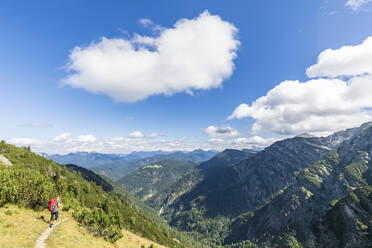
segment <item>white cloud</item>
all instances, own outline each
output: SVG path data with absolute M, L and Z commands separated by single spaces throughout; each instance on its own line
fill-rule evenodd
M 81 151 L 107 153 L 128 153 L 134 151 L 153 151 L 157 150 L 170 151 L 190 151 L 198 149 L 211 150 L 223 150 L 227 148 L 244 149 L 242 148 L 259 149 L 263 148 L 274 142 L 274 139 L 265 139 L 258 136 L 255 136 L 247 138 L 234 138 L 230 139 L 216 138 L 212 138 L 208 141 L 192 140 L 183 137 L 175 139 L 170 139 L 158 136 L 155 138 L 151 135 L 140 138 L 121 137 L 105 138 L 97 138 L 92 135 L 81 135 L 77 137 L 73 137 L 65 135 L 66 139 L 58 138 L 54 137 L 46 140 L 25 138 L 14 138 L 7 141 L 18 146 L 31 146 L 32 151 L 39 152 L 45 152 L 51 154 L 57 153 L 62 154 Z M 61 137 L 64 135 L 60 135 L 56 137 Z
M 142 132 L 138 131 L 134 131 L 134 132 L 128 134 L 128 137 L 131 138 L 143 138 L 144 136 Z
M 103 37 L 99 43 L 93 43 L 86 47 L 75 47 L 69 56 L 68 69 L 70 73 L 62 82 L 73 87 L 82 88 L 91 92 L 109 95 L 117 101 L 134 102 L 144 99 L 150 96 L 162 94 L 171 95 L 175 93 L 186 92 L 191 94 L 195 90 L 204 90 L 221 87 L 223 81 L 232 75 L 234 67 L 233 61 L 235 57 L 239 42 L 236 38 L 237 29 L 230 23 L 223 21 L 218 15 L 211 15 L 207 10 L 195 19 L 181 19 L 171 28 L 161 30 L 158 36 L 152 37 L 136 35 L 131 39 L 110 39 Z M 149 23 L 143 19 L 142 23 Z
M 254 136 L 250 137 L 244 137 L 232 139 L 228 139 L 228 140 L 220 138 L 212 138 L 208 141 L 210 145 L 213 149 L 222 150 L 227 149 L 225 148 L 242 149 L 262 149 L 274 143 L 274 142 L 278 140 L 274 138 L 268 138 L 266 139 L 262 137 L 258 136 Z
M 328 49 L 320 53 L 318 60 L 316 64 L 309 67 L 306 72 L 309 77 L 327 77 L 350 76 L 368 74 L 372 74 L 372 37 L 368 37 L 367 39 L 363 41 L 360 45 L 352 46 L 344 46 L 339 49 L 334 50 L 332 49 Z
M 61 141 L 67 140 L 67 138 L 68 138 L 72 135 L 69 133 L 63 133 L 53 138 L 52 141 L 58 142 Z
M 13 138 L 7 141 L 10 143 L 19 146 L 26 146 L 30 145 L 32 150 L 36 152 L 44 152 L 52 154 L 55 153 L 66 154 L 64 153 L 83 151 L 90 152 L 113 153 L 126 153 L 134 151 L 148 151 L 159 150 L 170 151 L 187 150 L 191 151 L 200 147 L 192 143 L 191 145 L 186 138 L 182 138 L 174 140 L 162 139 L 155 139 L 151 137 L 136 138 L 130 137 L 117 137 L 100 139 L 95 137 L 92 135 L 81 135 L 75 138 L 69 138 L 65 139 L 59 138 L 53 138 L 46 140 L 23 138 Z M 205 146 L 206 149 L 209 146 Z
M 241 103 L 227 119 L 240 119 L 248 117 L 255 119 L 252 131 L 256 133 L 263 132 L 273 132 L 279 134 L 295 134 L 307 132 L 323 135 L 335 131 L 359 125 L 364 122 L 372 120 L 372 66 L 372 49 L 371 42 L 371 36 L 360 45 L 341 48 L 336 50 L 326 50 L 319 56 L 318 63 L 308 68 L 307 74 L 312 77 L 325 77 L 304 82 L 294 81 L 284 81 L 272 89 L 268 91 L 266 95 L 256 99 L 251 105 Z M 333 78 L 340 76 L 349 76 L 346 78 Z
M 89 135 L 82 135 L 78 136 L 76 140 L 80 142 L 91 143 L 93 143 L 97 141 L 97 138 L 91 134 L 87 134 Z
M 274 143 L 274 142 L 278 140 L 274 138 L 268 138 L 266 139 L 259 136 L 254 136 L 250 137 L 246 137 L 238 138 L 233 141 L 233 145 L 237 145 L 240 147 L 244 148 L 257 149 L 261 149 L 270 145 Z
M 354 10 L 356 10 L 360 8 L 362 6 L 372 1 L 372 0 L 348 0 L 345 5 L 349 7 Z
M 43 142 L 37 139 L 27 138 L 13 138 L 9 140 L 10 143 L 19 146 L 29 146 L 27 145 L 34 146 L 39 146 L 43 144 Z
M 139 22 L 143 27 L 147 28 L 152 29 L 153 32 L 160 32 L 165 30 L 165 28 L 159 25 L 154 24 L 153 21 L 147 18 L 142 18 L 138 20 L 140 21 Z M 149 40 L 155 40 L 151 37 L 145 37 Z M 137 36 L 139 35 L 134 35 Z M 143 43 L 146 44 L 148 43 Z
M 137 21 L 141 24 L 141 25 L 145 27 L 149 27 L 149 26 L 153 25 L 153 23 L 150 19 L 146 18 L 142 18 Z
M 240 134 L 237 130 L 230 127 L 229 126 L 220 128 L 215 126 L 210 126 L 202 131 L 209 136 L 215 138 L 225 138 L 239 136 Z
M 159 136 L 160 135 L 156 133 L 152 133 L 148 136 L 151 138 L 154 138 Z

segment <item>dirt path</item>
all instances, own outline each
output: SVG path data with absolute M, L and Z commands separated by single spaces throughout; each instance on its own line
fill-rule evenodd
M 6 165 L 12 165 L 12 164 L 4 155 L 0 154 L 0 162 L 4 163 Z
M 47 246 L 47 240 L 49 236 L 54 229 L 55 227 L 53 228 L 49 228 L 44 231 L 40 236 L 38 239 L 35 244 L 35 248 L 46 248 Z M 62 222 L 67 220 L 69 218 L 65 218 L 55 224 L 55 226 L 59 225 Z

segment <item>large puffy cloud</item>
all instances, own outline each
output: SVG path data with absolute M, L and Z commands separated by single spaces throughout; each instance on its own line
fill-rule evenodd
M 209 127 L 203 130 L 205 134 L 211 137 L 216 138 L 225 138 L 230 137 L 239 136 L 240 134 L 237 130 L 230 127 L 229 126 L 220 128 L 215 126 L 209 126 Z
M 309 77 L 327 77 L 350 76 L 368 74 L 372 74 L 372 37 L 368 37 L 362 44 L 354 46 L 344 46 L 339 49 L 334 50 L 332 49 L 328 49 L 319 54 L 317 64 L 311 66 L 305 71 Z
M 171 95 L 178 92 L 186 92 L 191 94 L 195 90 L 203 90 L 220 87 L 224 79 L 228 78 L 233 73 L 234 65 L 233 60 L 236 56 L 236 51 L 239 45 L 236 35 L 237 30 L 232 24 L 222 20 L 219 16 L 211 15 L 206 11 L 194 19 L 181 19 L 171 28 L 161 30 L 158 36 L 154 37 L 135 35 L 130 39 L 119 38 L 115 39 L 110 39 L 103 37 L 101 41 L 85 47 L 75 47 L 69 56 L 68 70 L 70 73 L 62 82 L 73 87 L 82 88 L 91 92 L 109 95 L 117 101 L 134 102 L 151 96 L 160 94 Z M 142 20 L 142 23 L 150 24 L 149 20 Z
M 353 10 L 357 10 L 358 9 L 362 6 L 370 2 L 372 2 L 372 0 L 348 0 L 345 5 L 353 9 Z
M 308 68 L 307 73 L 309 77 L 323 77 L 304 82 L 294 81 L 285 81 L 268 91 L 266 95 L 259 98 L 251 104 L 240 104 L 227 119 L 240 119 L 248 117 L 255 119 L 252 131 L 257 133 L 262 132 L 273 132 L 279 134 L 297 134 L 303 132 L 309 132 L 317 134 L 327 134 L 331 132 L 359 125 L 364 122 L 372 120 L 372 45 L 372 37 L 364 41 L 361 45 L 345 47 L 335 50 L 327 50 L 321 53 L 318 59 L 318 63 Z

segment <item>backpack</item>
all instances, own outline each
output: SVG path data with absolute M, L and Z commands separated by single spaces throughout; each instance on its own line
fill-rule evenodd
M 55 210 L 56 206 L 56 200 L 54 199 L 50 199 L 49 202 L 49 211 L 51 211 Z

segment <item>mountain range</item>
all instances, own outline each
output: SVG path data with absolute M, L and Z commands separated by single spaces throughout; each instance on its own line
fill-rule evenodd
M 176 164 L 149 168 L 143 167 L 127 175 L 118 181 L 125 188 L 142 199 L 147 205 L 156 209 L 159 215 L 166 219 L 170 225 L 181 231 L 187 232 L 206 246 L 251 247 L 372 247 L 371 191 L 368 187 L 372 185 L 372 123 L 366 123 L 359 127 L 338 132 L 326 137 L 318 137 L 304 134 L 277 142 L 261 151 L 239 150 L 226 150 L 209 160 L 192 166 L 173 177 Z M 340 223 L 349 228 L 339 227 Z M 338 222 L 336 215 L 342 217 Z
M 160 151 L 140 152 L 133 152 L 127 155 L 121 154 L 109 154 L 95 153 L 81 152 L 71 153 L 64 155 L 55 154 L 53 155 L 42 154 L 45 158 L 51 159 L 60 164 L 73 164 L 87 168 L 99 174 L 104 175 L 114 180 L 117 180 L 142 166 L 150 164 L 159 161 L 168 159 L 196 163 L 208 160 L 217 154 L 218 152 L 213 150 L 205 151 L 200 149 L 189 152 L 183 152 L 179 151 L 173 152 Z

